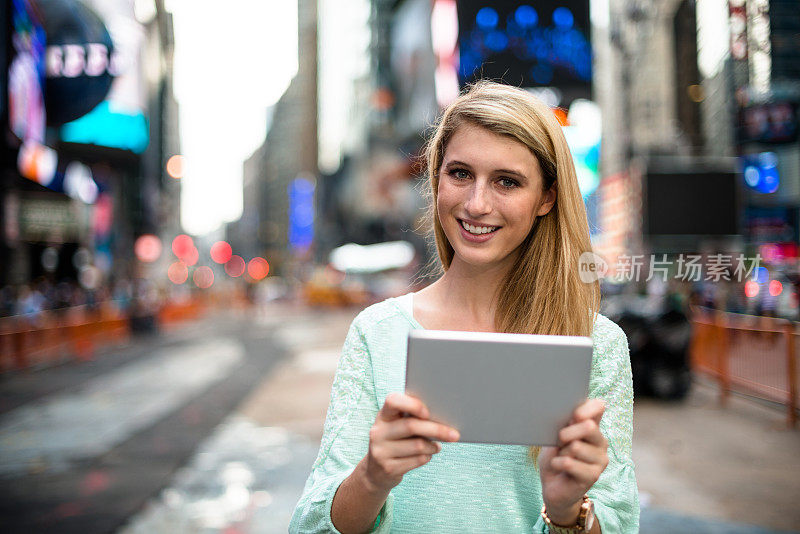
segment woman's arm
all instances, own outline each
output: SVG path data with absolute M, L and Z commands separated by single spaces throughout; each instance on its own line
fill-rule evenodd
M 577 525 L 583 497 L 598 479 L 608 463 L 607 449 L 609 443 L 600 431 L 599 424 L 605 408 L 604 402 L 592 398 L 576 408 L 569 424 L 559 431 L 557 447 L 545 447 L 539 457 L 539 464 L 543 498 L 548 519 L 555 525 L 569 527 Z M 599 522 L 594 521 L 589 532 L 593 534 L 601 533 Z
M 631 455 L 633 407 L 632 379 L 627 339 L 620 328 L 601 315 L 594 337 L 595 346 L 589 392 L 589 399 L 601 399 L 605 406 L 602 416 L 574 413 L 573 418 L 577 420 L 584 418 L 582 423 L 565 427 L 559 435 L 559 444 L 563 450 L 566 442 L 570 442 L 569 448 L 557 455 L 557 449 L 544 448 L 540 457 L 540 471 L 543 487 L 543 497 L 548 508 L 548 517 L 555 523 L 561 525 L 574 525 L 579 510 L 581 488 L 575 487 L 566 493 L 557 489 L 568 481 L 577 483 L 569 478 L 553 484 L 550 479 L 558 479 L 561 475 L 555 476 L 550 464 L 558 471 L 572 471 L 572 479 L 586 477 L 587 494 L 594 504 L 595 522 L 591 532 L 633 534 L 639 531 L 639 509 L 638 494 Z M 535 529 L 536 533 L 548 531 L 540 519 Z M 591 400 L 582 406 L 600 402 Z
M 332 522 L 341 533 L 357 533 L 368 532 L 374 528 L 379 513 L 392 489 L 401 482 L 405 473 L 429 462 L 432 456 L 441 450 L 441 445 L 432 440 L 455 441 L 460 437 L 454 429 L 428 420 L 430 415 L 428 409 L 419 399 L 400 393 L 388 395 L 369 433 L 370 440 L 368 453 L 344 481 L 334 497 L 331 512 Z
M 378 412 L 370 356 L 360 328 L 361 318 L 357 317 L 352 324 L 346 338 L 334 380 L 319 453 L 294 512 L 289 528 L 290 533 L 301 534 L 337 532 L 331 520 L 331 507 L 334 496 L 345 478 L 349 476 L 368 450 L 368 433 Z
M 356 318 L 350 328 L 334 380 L 320 451 L 293 515 L 288 531 L 295 533 L 388 531 L 391 525 L 391 488 L 401 481 L 404 473 L 427 462 L 440 447 L 430 440 L 455 441 L 447 433 L 451 428 L 425 420 L 429 414 L 421 401 L 402 394 L 388 395 L 382 410 L 378 409 L 370 354 Z M 378 529 L 374 528 L 379 514 L 380 518 Z
M 593 369 L 589 397 L 603 399 L 607 405 L 600 424 L 600 430 L 608 441 L 608 465 L 588 493 L 595 503 L 595 514 L 604 531 L 625 534 L 633 534 L 639 532 L 639 518 L 640 512 L 637 487 L 631 451 L 633 431 L 633 396 L 631 366 L 627 338 L 624 333 L 617 325 L 606 320 L 610 331 L 607 340 L 598 344 L 598 365 Z

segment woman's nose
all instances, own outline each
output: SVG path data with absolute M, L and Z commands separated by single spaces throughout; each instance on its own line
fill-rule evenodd
M 470 195 L 464 206 L 470 216 L 475 217 L 486 214 L 491 211 L 490 192 L 485 184 L 482 184 L 476 181 L 470 191 Z

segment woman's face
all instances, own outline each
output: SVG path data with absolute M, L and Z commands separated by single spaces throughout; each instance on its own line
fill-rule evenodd
M 437 207 L 440 223 L 455 253 L 453 262 L 462 261 L 475 267 L 490 267 L 510 268 L 522 243 L 530 232 L 536 218 L 549 212 L 555 201 L 556 195 L 554 189 L 543 193 L 543 180 L 538 160 L 525 145 L 514 139 L 496 134 L 478 126 L 466 124 L 456 129 L 447 145 L 439 175 Z

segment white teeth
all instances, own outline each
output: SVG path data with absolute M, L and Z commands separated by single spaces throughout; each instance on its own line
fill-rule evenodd
M 473 234 L 483 234 L 491 232 L 497 229 L 499 227 L 491 227 L 473 226 L 469 224 L 464 221 L 461 221 L 462 226 L 469 232 Z

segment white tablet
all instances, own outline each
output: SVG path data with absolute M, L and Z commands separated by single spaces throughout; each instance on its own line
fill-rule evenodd
M 406 392 L 421 399 L 429 409 L 433 420 L 447 424 L 459 430 L 462 442 L 531 445 L 556 445 L 558 431 L 570 420 L 571 412 L 587 398 L 592 356 L 592 341 L 589 337 L 425 330 L 413 330 L 409 333 L 406 375 Z

